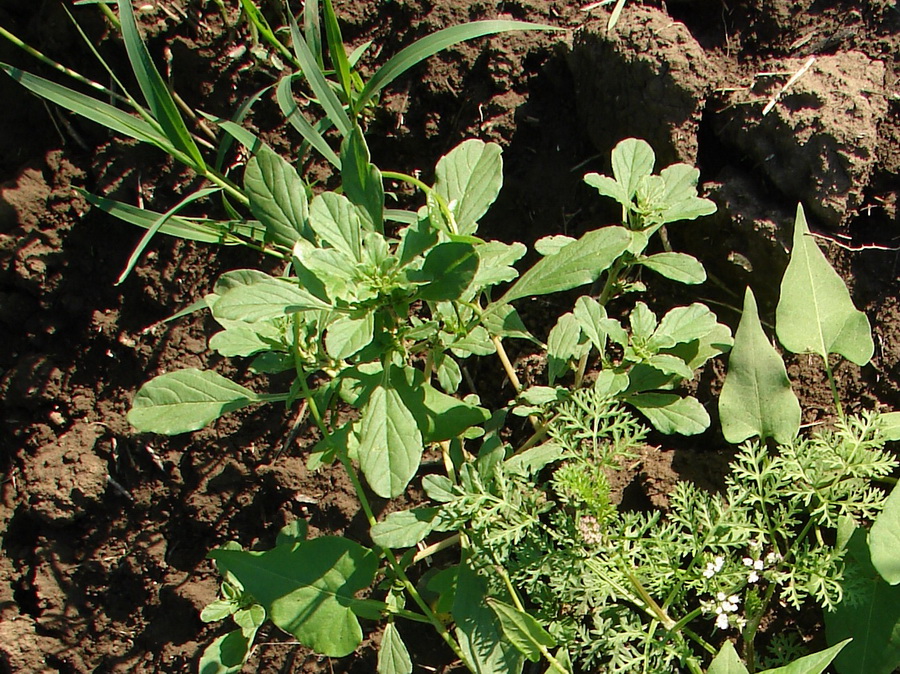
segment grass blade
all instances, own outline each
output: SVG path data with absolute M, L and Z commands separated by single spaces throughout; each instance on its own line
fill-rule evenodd
M 188 130 L 174 100 L 158 70 L 153 63 L 148 51 L 139 34 L 130 0 L 118 0 L 119 18 L 127 53 L 140 88 L 150 109 L 169 141 L 192 161 L 188 163 L 200 173 L 205 172 L 206 166 L 203 157 Z
M 304 33 L 307 44 L 315 56 L 319 67 L 324 70 L 324 61 L 322 47 L 322 35 L 319 12 L 319 5 L 318 0 L 306 0 L 304 4 Z
M 268 85 L 255 93 L 241 104 L 236 113 L 232 116 L 231 123 L 239 127 L 256 102 L 275 85 Z M 229 133 L 222 140 L 218 148 L 214 166 L 216 171 L 221 171 L 227 153 L 230 149 L 235 137 Z
M 291 14 L 290 19 L 290 26 L 294 51 L 301 68 L 303 75 L 324 109 L 325 113 L 344 137 L 349 136 L 353 125 L 342 104 L 332 89 L 317 61 L 315 56 L 301 34 L 296 22 Z
M 341 87 L 348 102 L 352 102 L 352 94 L 351 73 L 337 17 L 333 7 L 332 0 L 325 0 L 324 7 L 326 35 L 330 56 Z
M 407 70 L 427 58 L 457 43 L 489 35 L 518 30 L 527 31 L 541 30 L 546 31 L 557 31 L 562 29 L 550 25 L 508 20 L 486 20 L 472 22 L 443 29 L 425 37 L 405 48 L 386 62 L 367 83 L 363 90 L 354 102 L 352 113 L 357 114 L 373 96 Z
M 219 192 L 222 188 L 217 187 L 215 188 L 203 188 L 189 195 L 163 214 L 150 226 L 133 251 L 124 269 L 116 283 L 118 285 L 124 282 L 137 263 L 141 255 L 153 237 L 168 220 L 188 204 Z
M 327 143 L 325 139 L 305 117 L 293 97 L 291 90 L 292 79 L 300 74 L 288 74 L 278 83 L 276 91 L 276 99 L 281 110 L 287 120 L 301 135 L 308 144 L 314 148 L 326 159 L 336 167 L 340 169 L 340 161 L 337 155 Z
M 182 156 L 160 130 L 146 121 L 108 104 L 59 84 L 0 62 L 0 68 L 17 81 L 35 94 L 64 108 L 121 134 L 140 141 L 150 143 L 175 156 Z

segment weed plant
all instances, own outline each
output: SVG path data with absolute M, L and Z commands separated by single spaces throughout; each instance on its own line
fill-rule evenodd
M 271 402 L 306 411 L 321 436 L 307 460 L 312 470 L 339 463 L 350 478 L 370 527 L 370 541 L 309 535 L 305 520 L 285 526 L 270 550 L 246 550 L 230 542 L 209 553 L 223 577 L 221 597 L 203 610 L 203 621 L 232 620 L 235 628 L 214 640 L 199 657 L 200 674 L 239 672 L 250 657 L 258 629 L 268 621 L 317 653 L 338 658 L 356 651 L 363 639 L 362 621 L 380 623 L 379 674 L 410 674 L 415 667 L 396 623 L 402 619 L 432 626 L 466 669 L 477 673 L 520 674 L 529 660 L 546 672 L 819 673 L 833 662 L 839 672 L 890 672 L 900 663 L 897 538 L 900 534 L 900 494 L 883 489 L 898 465 L 885 444 L 900 438 L 897 413 L 844 414 L 830 359 L 836 355 L 865 366 L 873 352 L 870 325 L 810 236 L 800 207 L 776 316 L 776 334 L 784 350 L 818 355 L 836 396 L 833 423 L 800 434 L 801 411 L 780 355 L 761 326 L 753 293 L 748 287 L 736 335 L 699 301 L 658 315 L 634 297 L 644 290 L 643 268 L 674 282 L 696 286 L 707 278 L 700 261 L 669 249 L 664 227 L 711 214 L 716 206 L 697 195 L 698 170 L 678 163 L 655 172 L 655 156 L 647 142 L 626 138 L 611 151 L 612 175 L 587 174 L 585 182 L 621 206 L 621 222 L 574 237 L 549 236 L 534 244 L 540 259 L 521 275 L 515 266 L 527 247 L 479 238 L 478 224 L 502 188 L 502 152 L 498 145 L 468 139 L 438 161 L 433 185 L 371 164 L 362 122 L 380 90 L 412 65 L 457 41 L 504 31 L 550 28 L 515 22 L 477 22 L 440 31 L 397 53 L 366 82 L 354 68 L 361 51 L 347 56 L 331 1 L 306 3 L 300 24 L 288 12 L 285 31 L 273 30 L 250 0 L 240 2 L 257 35 L 294 70 L 275 85 L 276 101 L 305 142 L 340 171 L 340 189 L 314 192 L 293 165 L 239 124 L 259 93 L 232 120 L 208 119 L 222 131 L 213 161 L 187 124 L 142 43 L 129 1 L 119 0 L 117 18 L 145 104 L 120 87 L 114 92 L 49 62 L 93 89 L 115 97 L 121 108 L 12 67 L 0 66 L 31 91 L 122 134 L 158 146 L 193 169 L 208 184 L 165 213 L 153 213 L 97 196 L 87 197 L 97 206 L 147 231 L 121 276 L 124 280 L 156 232 L 211 243 L 246 245 L 285 261 L 281 276 L 249 268 L 225 273 L 190 310 L 208 310 L 221 327 L 209 347 L 227 358 L 250 358 L 253 372 L 293 374 L 288 390 L 257 393 L 212 371 L 185 369 L 155 377 L 136 393 L 128 419 L 138 432 L 173 434 L 195 431 L 231 411 Z M 650 432 L 696 436 L 711 425 L 705 404 L 680 390 L 706 362 L 730 351 L 728 372 L 718 403 L 724 438 L 738 446 L 722 494 L 678 482 L 665 510 L 636 511 L 618 506 L 610 478 L 649 451 Z M 507 406 L 491 410 L 461 388 L 467 358 L 497 356 L 516 394 Z M 761 624 L 781 611 L 824 610 L 828 648 L 811 654 L 790 635 L 765 636 Z M 577 288 L 587 289 L 555 323 L 544 345 L 529 332 L 515 308 L 518 302 Z M 547 382 L 524 389 L 503 345 L 509 339 L 529 340 L 547 356 Z M 377 519 L 368 495 L 399 498 L 414 481 L 423 487 L 428 503 Z M 418 211 L 385 208 L 385 178 L 410 183 L 422 194 Z M 183 217 L 188 203 L 219 196 L 229 220 Z M 252 153 L 239 180 L 221 169 L 233 139 Z M 292 87 L 299 82 L 323 114 L 309 120 L 296 104 Z M 506 428 L 515 417 L 527 418 L 534 433 L 518 442 Z M 420 464 L 426 448 L 439 451 L 442 470 L 425 473 Z M 332 127 L 341 141 L 338 151 L 329 142 Z

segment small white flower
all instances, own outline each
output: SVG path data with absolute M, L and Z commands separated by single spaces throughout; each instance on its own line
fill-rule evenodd
M 755 570 L 750 572 L 748 576 L 747 580 L 749 584 L 753 584 L 759 581 L 759 576 Z
M 758 571 L 763 569 L 764 565 L 763 560 L 759 559 L 758 559 L 753 562 L 753 568 Z
M 741 598 L 736 595 L 731 595 L 728 599 L 729 602 L 735 605 L 739 604 Z
M 728 616 L 724 613 L 720 613 L 716 619 L 715 623 L 718 628 L 724 630 L 729 628 L 729 623 Z
M 752 558 L 748 557 L 744 557 L 742 560 L 743 565 L 749 567 L 754 565 L 754 561 Z
M 725 602 L 727 599 L 727 595 L 723 592 L 718 592 L 716 596 L 717 600 L 720 602 Z
M 772 565 L 776 563 L 780 559 L 780 555 L 774 552 L 769 552 L 766 556 L 765 560 L 767 564 Z

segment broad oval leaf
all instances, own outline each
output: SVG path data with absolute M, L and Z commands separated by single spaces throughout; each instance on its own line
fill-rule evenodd
M 884 580 L 891 585 L 897 585 L 900 581 L 900 489 L 896 485 L 887 500 L 883 509 L 874 522 L 869 533 L 869 546 L 872 564 Z
M 412 662 L 407 648 L 393 622 L 388 622 L 384 629 L 377 659 L 377 674 L 411 674 L 413 670 Z
M 341 317 L 329 326 L 325 338 L 325 344 L 328 354 L 338 360 L 342 360 L 355 354 L 370 344 L 373 340 L 375 320 L 374 313 L 369 312 L 360 317 L 356 318 L 348 316 Z
M 643 178 L 652 174 L 655 161 L 655 155 L 649 143 L 641 139 L 629 138 L 618 143 L 614 148 L 611 155 L 613 173 L 615 180 L 621 187 L 625 200 L 625 205 L 629 204 L 636 192 Z
M 489 596 L 486 601 L 497 616 L 504 635 L 527 659 L 533 662 L 539 661 L 541 657 L 541 647 L 545 649 L 556 645 L 555 640 L 537 621 L 533 616 L 514 607 Z
M 729 358 L 727 375 L 719 398 L 719 411 L 724 437 L 730 444 L 737 444 L 757 435 L 762 441 L 770 437 L 780 444 L 789 444 L 799 432 L 801 417 L 800 404 L 792 389 L 783 361 L 766 336 L 759 321 L 755 298 L 749 286 L 745 294 L 743 313 Z
M 434 521 L 439 512 L 439 508 L 430 507 L 426 508 L 417 508 L 391 513 L 383 520 L 375 524 L 370 531 L 370 535 L 374 544 L 387 548 L 404 548 L 411 547 L 423 540 L 434 529 Z
M 684 284 L 699 284 L 705 282 L 707 277 L 703 266 L 695 257 L 682 253 L 672 252 L 655 254 L 647 257 L 643 257 L 638 260 L 640 264 L 668 278 Z
M 790 260 L 781 283 L 781 293 L 776 310 L 776 331 L 779 340 L 786 349 L 794 353 L 815 353 L 825 358 L 833 352 L 861 366 L 869 362 L 874 352 L 874 344 L 868 319 L 864 313 L 856 309 L 844 282 L 831 266 L 809 232 L 802 205 L 798 205 Z
M 427 301 L 455 300 L 463 296 L 472 283 L 479 265 L 479 259 L 475 249 L 470 243 L 452 242 L 440 243 L 429 251 L 420 270 L 411 271 L 408 275 L 410 281 L 425 283 L 417 290 L 417 296 Z
M 311 310 L 330 309 L 329 305 L 306 290 L 299 287 L 295 281 L 260 274 L 250 278 L 248 283 L 237 285 L 220 294 L 216 288 L 218 297 L 211 309 L 213 315 L 216 319 L 235 320 L 249 323 L 276 318 L 292 313 Z
M 548 294 L 566 290 L 594 282 L 626 250 L 631 240 L 630 232 L 622 227 L 612 226 L 588 232 L 579 239 L 568 244 L 557 252 L 541 259 L 518 280 L 497 303 L 508 303 L 521 298 Z
M 304 645 L 323 655 L 340 658 L 353 652 L 362 640 L 362 631 L 353 609 L 356 593 L 370 586 L 377 572 L 377 556 L 371 551 L 348 539 L 336 537 L 322 537 L 293 546 L 279 546 L 265 552 L 251 552 L 231 550 L 213 550 L 209 556 L 238 579 L 249 594 L 264 607 L 275 625 L 293 635 Z
M 606 333 L 603 327 L 603 322 L 608 318 L 604 307 L 596 300 L 586 295 L 578 298 L 573 309 L 573 315 L 578 322 L 583 332 L 600 353 L 604 352 L 606 344 Z
M 256 393 L 214 372 L 189 368 L 158 376 L 143 385 L 135 396 L 127 418 L 133 427 L 140 432 L 151 432 L 170 435 L 198 430 L 207 425 L 225 413 L 237 410 L 262 400 Z
M 321 240 L 344 253 L 352 260 L 361 261 L 361 239 L 362 221 L 356 206 L 348 199 L 342 195 L 331 192 L 325 192 L 313 198 L 309 208 L 309 223 L 311 228 Z
M 264 145 L 246 165 L 244 176 L 244 187 L 250 202 L 250 209 L 266 228 L 266 241 L 290 248 L 301 237 L 308 239 L 312 238 L 309 226 L 309 207 L 305 185 L 295 169 L 284 159 Z
M 198 670 L 198 674 L 236 674 L 241 671 L 249 655 L 253 636 L 248 637 L 242 630 L 235 630 L 215 639 L 204 651 L 200 659 Z
M 548 379 L 551 386 L 559 376 L 564 376 L 569 368 L 569 362 L 580 357 L 590 348 L 590 342 L 583 336 L 580 323 L 572 313 L 567 313 L 560 317 L 557 323 L 551 330 L 548 336 L 547 352 L 548 364 Z
M 434 189 L 449 203 L 455 203 L 453 209 L 458 234 L 474 234 L 477 230 L 477 221 L 485 214 L 492 203 L 496 200 L 502 185 L 502 148 L 495 143 L 486 143 L 478 139 L 470 139 L 463 142 L 438 161 L 436 168 Z
M 665 434 L 693 435 L 701 433 L 709 427 L 710 419 L 704 407 L 694 397 L 687 397 L 683 398 L 675 394 L 659 393 L 642 393 L 628 396 L 625 400 L 639 410 L 652 424 L 656 429 Z

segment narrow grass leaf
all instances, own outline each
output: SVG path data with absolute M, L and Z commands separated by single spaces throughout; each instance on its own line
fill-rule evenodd
M 628 396 L 625 400 L 639 410 L 652 424 L 656 429 L 665 434 L 693 435 L 701 433 L 709 427 L 710 421 L 709 415 L 697 399 L 690 397 L 683 398 L 675 394 L 661 393 L 641 393 Z
M 424 447 L 421 433 L 412 414 L 397 391 L 386 381 L 372 392 L 363 410 L 359 429 L 360 441 L 358 452 L 360 467 L 373 491 L 382 498 L 394 498 L 402 494 L 419 467 Z
M 364 209 L 375 231 L 383 232 L 385 196 L 381 171 L 370 160 L 370 154 L 361 130 L 357 126 L 344 140 L 341 147 L 341 173 L 343 190 L 350 200 Z
M 306 142 L 316 150 L 328 161 L 337 168 L 341 168 L 341 162 L 337 155 L 328 144 L 323 135 L 308 121 L 294 98 L 291 87 L 293 79 L 302 75 L 296 74 L 290 74 L 283 77 L 279 82 L 276 88 L 276 100 L 285 118 L 303 138 Z
M 531 615 L 512 606 L 491 597 L 485 600 L 497 616 L 504 635 L 527 659 L 533 662 L 538 662 L 541 657 L 541 648 L 555 647 L 556 643 L 552 637 Z
M 563 291 L 593 282 L 626 250 L 631 240 L 630 233 L 625 228 L 613 226 L 588 232 L 579 239 L 568 244 L 557 252 L 541 259 L 518 280 L 498 302 L 507 304 L 517 299 Z
M 356 593 L 371 585 L 377 570 L 377 557 L 371 551 L 348 539 L 336 537 L 321 537 L 293 546 L 279 546 L 265 552 L 248 552 L 232 550 L 214 550 L 209 556 L 238 579 L 248 593 L 265 608 L 272 622 L 280 628 L 293 635 L 304 645 L 320 654 L 332 657 L 343 657 L 353 652 L 363 639 L 362 630 L 353 609 Z
M 250 208 L 254 215 L 266 226 L 266 241 L 290 248 L 300 238 L 313 239 L 309 224 L 309 208 L 305 184 L 296 171 L 286 160 L 267 148 L 262 148 L 247 164 L 244 176 L 244 187 L 250 202 Z
M 900 581 L 900 488 L 895 486 L 887 500 L 883 509 L 871 527 L 868 540 L 872 563 L 883 579 L 890 585 L 898 585 Z
M 847 645 L 853 640 L 847 639 L 825 650 L 802 657 L 794 661 L 787 665 L 762 671 L 758 674 L 821 674 Z
M 729 356 L 727 375 L 719 399 L 719 412 L 725 439 L 732 444 L 738 444 L 751 437 L 758 437 L 762 440 L 772 437 L 778 444 L 788 444 L 798 435 L 801 418 L 800 404 L 792 389 L 782 358 L 768 340 L 760 324 L 755 298 L 749 286 L 746 290 L 742 317 L 734 339 L 734 345 Z
M 348 102 L 352 99 L 352 87 L 350 67 L 345 50 L 338 20 L 331 0 L 324 0 L 324 13 L 326 38 L 330 57 L 340 85 Z
M 726 640 L 711 663 L 706 674 L 749 674 L 748 670 L 741 660 L 732 642 L 728 640 Z
M 305 0 L 303 7 L 303 24 L 304 36 L 308 46 L 312 52 L 316 57 L 318 66 L 324 70 L 322 34 L 318 0 Z
M 253 155 L 266 150 L 273 152 L 267 145 L 252 132 L 236 123 L 231 121 L 204 114 L 205 117 L 218 125 L 232 137 L 237 140 Z
M 686 284 L 699 284 L 705 282 L 707 277 L 703 266 L 695 257 L 682 253 L 674 252 L 670 253 L 661 253 L 639 258 L 638 263 L 672 280 Z
M 410 68 L 433 55 L 457 43 L 489 35 L 519 30 L 526 31 L 558 31 L 563 29 L 551 25 L 505 20 L 488 20 L 471 22 L 443 29 L 427 36 L 406 47 L 386 62 L 369 80 L 354 102 L 354 114 L 358 114 L 373 96 Z
M 489 143 L 476 139 L 468 139 L 439 160 L 436 168 L 434 189 L 449 203 L 455 202 L 453 210 L 459 234 L 474 234 L 477 230 L 477 222 L 486 212 L 496 199 L 502 186 L 502 149 L 495 143 Z
M 138 432 L 151 432 L 170 435 L 194 431 L 204 427 L 222 415 L 261 401 L 261 397 L 252 391 L 214 372 L 189 368 L 158 376 L 143 385 L 135 396 L 127 419 Z
M 259 90 L 243 101 L 229 122 L 236 127 L 242 129 L 241 125 L 246 117 L 252 109 L 253 105 L 272 89 L 273 85 L 269 85 Z M 215 170 L 221 171 L 226 157 L 232 145 L 235 138 L 233 134 L 228 133 L 218 145 L 214 166 Z M 261 141 L 254 137 L 254 142 L 250 145 L 254 145 Z M 251 153 L 255 151 L 251 149 Z
M 868 319 L 864 313 L 856 309 L 844 282 L 831 266 L 809 232 L 802 205 L 798 205 L 790 261 L 781 282 L 781 293 L 776 310 L 776 331 L 779 341 L 792 353 L 815 353 L 825 358 L 833 352 L 861 366 L 869 362 L 874 352 L 874 344 Z
M 384 629 L 377 659 L 377 674 L 410 674 L 414 671 L 409 652 L 402 638 L 393 622 L 388 622 Z
M 186 206 L 195 201 L 203 199 L 221 191 L 222 188 L 217 187 L 213 188 L 202 188 L 187 196 L 166 212 L 160 215 L 157 219 L 148 229 L 136 246 L 116 283 L 118 285 L 124 282 L 137 263 L 140 257 L 152 239 L 170 219 Z
M 148 51 L 140 36 L 135 19 L 131 0 L 118 0 L 119 16 L 123 38 L 131 65 L 140 88 L 154 117 L 171 143 L 193 161 L 193 167 L 199 172 L 204 172 L 206 168 L 205 162 L 196 144 L 190 134 L 172 96 L 167 87 L 165 82 L 153 63 Z
M 387 548 L 406 548 L 414 546 L 424 539 L 433 530 L 436 518 L 439 513 L 439 509 L 434 507 L 418 508 L 391 513 L 383 520 L 377 523 L 371 528 L 370 533 L 372 540 L 376 545 Z
M 178 154 L 176 149 L 159 128 L 142 119 L 92 97 L 1 62 L 0 68 L 15 80 L 37 95 L 74 113 L 82 116 L 125 136 L 154 145 L 169 153 Z

